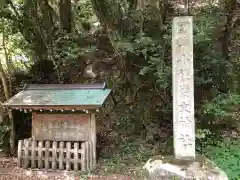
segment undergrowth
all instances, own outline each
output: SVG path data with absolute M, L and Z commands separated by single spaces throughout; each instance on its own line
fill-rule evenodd
M 110 154 L 103 154 L 98 163 L 96 170 L 94 172 L 90 172 L 81 175 L 81 177 L 85 177 L 93 175 L 103 175 L 122 174 L 131 176 L 133 179 L 137 179 L 139 180 L 144 179 L 145 175 L 142 168 L 149 158 L 158 154 L 153 153 L 152 149 L 148 145 L 140 144 L 140 142 L 136 142 L 136 144 L 130 143 L 122 144 L 114 153 Z M 207 135 L 205 137 L 205 141 L 197 141 L 197 148 L 202 147 L 201 151 L 197 152 L 204 155 L 210 159 L 220 168 L 225 171 L 228 176 L 230 180 L 240 180 L 240 162 L 239 139 L 230 138 L 226 139 L 221 139 L 211 134 L 211 136 Z
M 220 168 L 227 173 L 229 179 L 232 180 L 240 180 L 240 153 L 239 149 L 240 149 L 239 139 L 225 139 L 224 141 L 220 142 L 219 142 L 217 146 L 210 146 L 206 148 L 205 148 L 203 153 L 210 159 L 215 162 L 218 166 Z
M 123 145 L 114 153 L 110 155 L 110 154 L 103 156 L 99 161 L 98 165 L 97 170 L 90 173 L 93 174 L 103 175 L 112 174 L 122 174 L 129 175 L 136 179 L 140 179 L 144 177 L 142 168 L 144 164 L 150 157 L 156 155 L 152 153 L 152 149 L 148 148 L 143 148 L 144 145 L 139 144 L 139 148 L 134 147 L 132 144 L 125 144 L 125 146 Z M 213 140 L 209 141 L 209 145 L 204 144 L 204 148 L 202 150 L 202 154 L 210 159 L 220 168 L 227 173 L 229 180 L 240 180 L 240 161 L 239 140 L 233 139 L 225 139 L 223 140 L 217 140 L 214 146 L 211 141 Z M 197 146 L 201 146 L 199 143 Z

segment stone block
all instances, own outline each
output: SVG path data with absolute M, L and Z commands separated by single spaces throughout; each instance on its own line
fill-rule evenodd
M 226 173 L 219 168 L 211 161 L 205 157 L 203 156 L 198 155 L 195 160 L 190 161 L 182 160 L 178 160 L 176 159 L 172 156 L 162 157 L 164 156 L 157 156 L 148 160 L 146 164 L 142 168 L 146 170 L 150 180 L 156 180 L 208 180 L 228 180 Z

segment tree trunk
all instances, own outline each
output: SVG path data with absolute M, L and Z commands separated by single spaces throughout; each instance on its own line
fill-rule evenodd
M 71 0 L 60 0 L 59 7 L 60 24 L 61 29 L 62 29 L 69 33 L 70 31 L 71 33 L 72 25 L 72 19 L 71 4 Z
M 10 111 L 8 111 L 8 113 L 10 124 L 11 127 L 9 128 L 11 129 L 10 136 L 10 151 L 13 155 L 15 148 L 15 128 L 12 112 Z M 0 62 L 0 77 L 3 85 L 5 97 L 7 101 L 10 97 L 7 81 L 6 75 L 4 71 L 3 70 L 2 64 Z
M 10 111 L 8 111 L 11 132 L 10 133 L 10 151 L 13 155 L 15 148 L 15 127 L 12 112 Z M 8 88 L 7 78 L 2 66 L 2 64 L 0 61 L 0 77 L 3 85 L 4 91 L 5 96 L 6 100 L 10 99 L 11 95 L 11 91 L 9 87 Z M 9 58 L 6 46 L 5 37 L 6 39 L 4 26 L 2 26 L 2 45 L 4 50 L 5 58 L 7 62 L 8 66 L 8 68 L 10 68 L 8 62 L 9 64 Z M 11 88 L 11 77 L 10 75 L 9 85 Z M 11 73 L 11 69 L 9 69 L 10 74 Z
M 3 26 L 2 31 L 2 45 L 4 52 L 6 62 L 7 68 L 9 75 L 9 95 L 11 98 L 12 94 L 12 72 L 13 68 L 11 60 L 9 58 L 8 51 L 6 45 L 6 39 L 5 30 Z M 4 25 L 4 22 L 3 23 Z
M 231 75 L 231 80 L 229 83 L 230 88 L 231 86 L 231 91 L 236 92 L 238 88 L 238 79 L 234 76 L 236 70 L 235 69 L 235 65 L 234 59 L 231 59 L 229 55 L 229 48 L 231 43 L 231 39 L 232 33 L 234 26 L 234 15 L 237 9 L 237 0 L 233 0 L 229 1 L 230 0 L 225 0 L 224 9 L 225 9 L 226 19 L 225 27 L 223 32 L 222 41 L 221 46 L 222 44 L 222 54 L 223 56 L 226 60 L 227 61 L 231 63 L 231 66 L 228 67 L 228 72 L 234 75 L 232 76 Z
M 228 59 L 229 61 L 229 51 L 230 39 L 233 27 L 233 21 L 234 13 L 237 7 L 237 1 L 235 0 L 230 1 L 226 0 L 225 3 L 226 22 L 225 27 L 223 34 L 222 47 L 222 51 L 223 55 L 227 61 Z
M 189 0 L 184 0 L 184 13 L 186 16 L 189 15 Z

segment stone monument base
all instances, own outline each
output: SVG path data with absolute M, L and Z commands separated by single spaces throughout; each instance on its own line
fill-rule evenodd
M 172 156 L 165 157 L 161 156 L 157 156 L 150 159 L 148 161 L 144 166 L 143 168 L 147 171 L 149 178 L 149 179 L 154 180 L 228 180 L 228 178 L 225 172 L 224 172 L 220 169 L 211 161 L 205 157 L 198 155 L 195 160 L 190 161 L 182 160 L 177 160 Z

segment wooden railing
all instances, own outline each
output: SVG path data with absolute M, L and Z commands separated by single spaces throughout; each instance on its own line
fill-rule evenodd
M 19 140 L 18 145 L 18 166 L 25 168 L 32 167 L 30 168 L 49 169 L 69 170 L 73 170 L 77 171 L 80 170 L 84 171 L 87 170 L 92 170 L 94 161 L 93 158 L 93 144 L 91 141 L 81 142 L 68 142 L 46 141 L 38 141 L 30 139 Z

